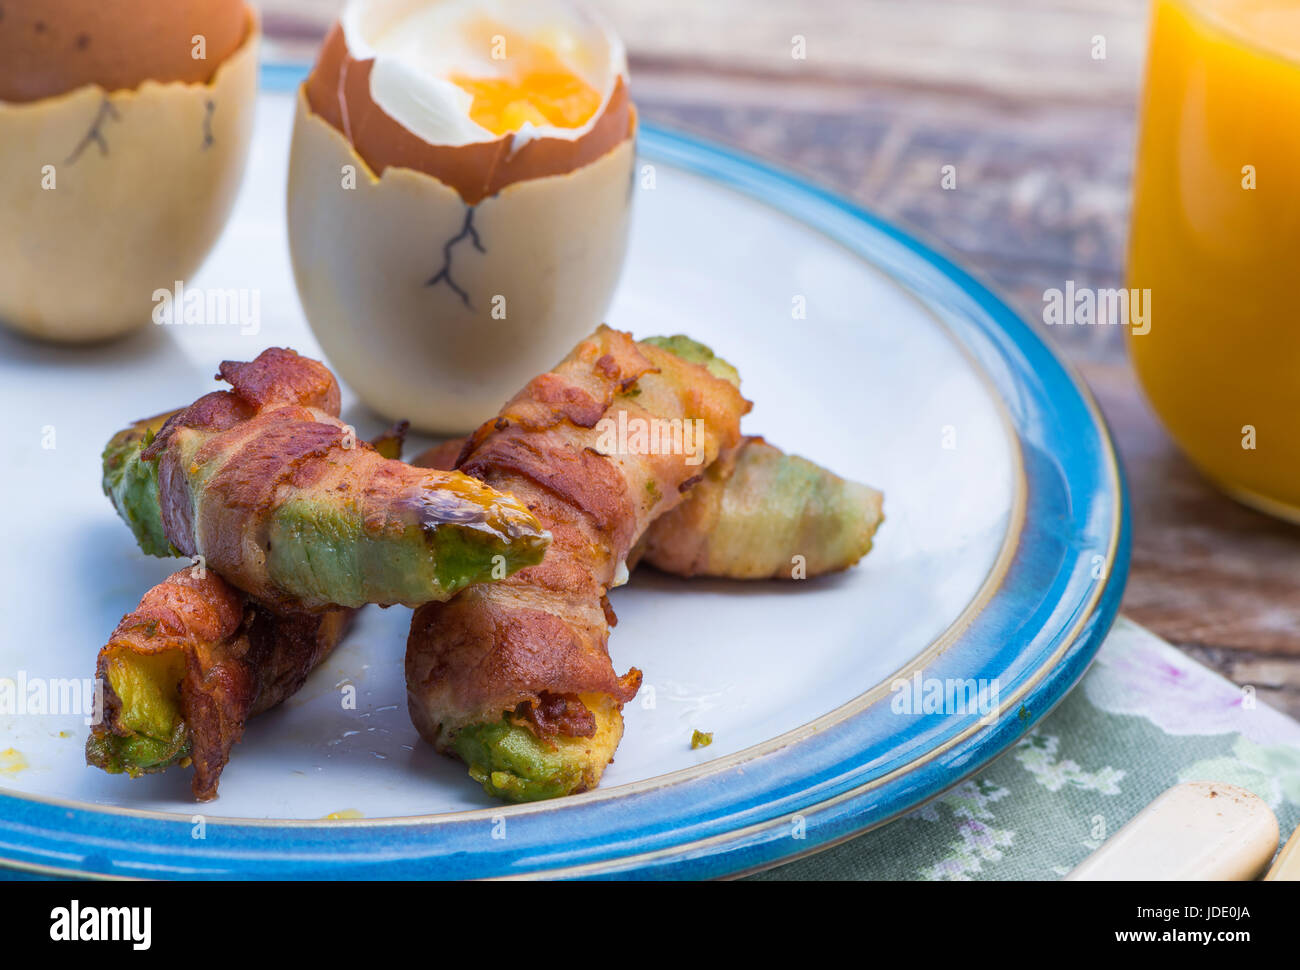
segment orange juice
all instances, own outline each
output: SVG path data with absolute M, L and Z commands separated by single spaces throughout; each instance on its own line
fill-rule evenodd
M 1242 501 L 1300 521 L 1300 0 L 1154 0 L 1138 151 L 1128 263 L 1129 287 L 1150 290 L 1150 328 L 1144 335 L 1133 330 L 1128 340 L 1131 356 L 1148 398 L 1181 448 L 1212 479 Z

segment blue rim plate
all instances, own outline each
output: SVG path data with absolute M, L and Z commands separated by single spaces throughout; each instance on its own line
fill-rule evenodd
M 806 224 L 888 274 L 931 308 L 980 369 L 1001 400 L 1021 456 L 1020 498 L 1001 555 L 981 593 L 946 633 L 896 676 L 926 667 L 927 676 L 998 681 L 1001 701 L 994 717 L 957 713 L 900 719 L 890 708 L 891 696 L 884 683 L 812 722 L 755 747 L 683 771 L 553 802 L 412 818 L 311 822 L 208 819 L 204 847 L 195 849 L 190 816 L 134 811 L 0 793 L 0 862 L 22 869 L 64 875 L 195 878 L 726 877 L 756 871 L 836 844 L 906 813 L 977 770 L 1011 746 L 1078 682 L 1115 618 L 1128 571 L 1129 533 L 1124 481 L 1104 421 L 1087 391 L 1043 341 L 991 291 L 930 247 L 851 202 L 791 174 L 687 135 L 645 124 L 639 133 L 641 154 L 723 184 Z M 266 88 L 283 90 L 302 79 L 301 69 L 270 65 L 263 74 Z M 500 818 L 508 819 L 509 839 L 492 838 Z

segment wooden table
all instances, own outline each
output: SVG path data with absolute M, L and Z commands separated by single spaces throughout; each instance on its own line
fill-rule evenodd
M 1300 718 L 1300 531 L 1243 508 L 1215 492 L 1175 450 L 1135 386 L 1117 327 L 1048 327 L 1041 322 L 1043 291 L 1072 279 L 1080 286 L 1120 286 L 1146 14 L 1146 0 L 655 0 L 598 0 L 629 45 L 635 98 L 645 117 L 701 133 L 796 169 L 867 205 L 944 249 L 994 286 L 1072 360 L 1094 390 L 1115 434 L 1132 490 L 1135 547 L 1123 611 L 1268 702 Z M 339 0 L 268 0 L 263 5 L 272 52 L 310 57 Z M 957 189 L 941 188 L 940 169 L 956 165 Z M 801 36 L 806 57 L 794 57 Z

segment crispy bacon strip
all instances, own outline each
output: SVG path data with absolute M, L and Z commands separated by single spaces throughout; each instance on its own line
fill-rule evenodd
M 421 470 L 383 456 L 363 442 L 338 418 L 339 388 L 328 369 L 289 350 L 271 348 L 251 362 L 224 362 L 218 376 L 231 384 L 232 390 L 210 393 L 171 417 L 141 451 L 133 428 L 114 439 L 105 454 L 105 488 L 148 552 L 201 556 L 230 583 L 270 605 L 286 610 L 399 603 L 413 605 L 447 597 L 463 586 L 539 562 L 549 539 L 523 505 L 464 475 Z
M 341 640 L 355 611 L 338 607 L 317 613 L 277 614 L 226 583 L 215 574 L 189 569 L 181 570 L 147 593 L 136 610 L 123 619 L 98 658 L 98 678 L 104 688 L 105 714 L 86 743 L 87 764 L 132 775 L 161 771 L 180 761 L 190 760 L 195 768 L 192 785 L 197 800 L 213 799 L 233 744 L 241 738 L 247 719 L 292 696 Z M 118 464 L 133 462 L 146 439 L 158 430 L 170 414 L 136 423 L 110 450 Z M 146 492 L 131 508 L 137 515 L 134 530 L 142 541 L 158 531 L 147 524 L 160 518 L 155 501 Z M 402 421 L 372 440 L 373 447 L 386 458 L 400 458 L 407 425 Z
M 682 503 L 651 523 L 628 560 L 629 569 L 642 561 L 666 573 L 685 577 L 702 576 L 747 580 L 808 578 L 850 568 L 871 550 L 875 533 L 883 520 L 882 495 L 878 490 L 843 478 L 803 458 L 785 453 L 757 436 L 745 436 L 737 447 L 725 450 L 688 490 Z M 448 470 L 455 468 L 466 439 L 453 439 L 435 445 L 412 460 L 412 464 Z
M 345 608 L 287 615 L 274 614 L 222 580 L 216 573 L 188 568 L 176 572 L 144 595 L 137 608 L 123 618 L 99 654 L 97 671 L 104 693 L 104 714 L 86 742 L 87 764 L 133 776 L 160 771 L 189 759 L 193 764 L 192 790 L 197 800 L 212 800 L 233 746 L 241 737 L 248 718 L 280 703 L 299 689 L 310 673 L 341 640 L 354 612 Z
M 621 708 L 639 689 L 640 671 L 616 676 L 606 648 L 611 619 L 606 592 L 624 578 L 626 558 L 649 524 L 682 501 L 684 486 L 739 439 L 739 418 L 750 408 L 735 385 L 668 351 L 602 326 L 552 371 L 538 377 L 466 441 L 458 464 L 461 471 L 522 499 L 554 537 L 545 561 L 498 583 L 473 585 L 448 602 L 420 607 L 413 618 L 406 660 L 409 709 L 420 735 L 443 750 L 457 753 L 456 737 L 466 726 L 502 720 L 503 713 L 528 716 L 533 733 L 550 740 L 565 722 L 570 730 L 588 730 L 584 717 L 554 716 L 556 696 L 614 721 L 613 746 L 621 735 Z M 691 422 L 691 453 L 637 453 L 637 430 L 666 428 L 671 421 Z M 595 785 L 607 759 L 587 766 L 571 791 Z M 494 766 L 479 766 L 489 792 L 497 782 Z

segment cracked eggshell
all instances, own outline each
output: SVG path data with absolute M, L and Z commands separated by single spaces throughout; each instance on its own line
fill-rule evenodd
M 116 337 L 150 322 L 156 289 L 169 289 L 195 272 L 223 228 L 238 189 L 250 140 L 256 97 L 258 24 L 250 11 L 244 41 L 206 83 L 144 81 L 136 88 L 108 91 L 95 83 L 37 101 L 0 103 L 0 322 L 22 333 L 57 341 L 90 341 Z
M 242 45 L 251 24 L 244 0 L 44 0 L 13 3 L 0 3 L 0 101 L 25 102 L 59 95 L 93 83 L 109 91 L 136 87 L 147 80 L 198 83 L 209 81 L 214 69 Z M 193 57 L 196 36 L 203 39 L 204 58 Z
M 288 221 L 292 262 L 303 308 L 333 367 L 369 406 L 389 418 L 410 420 L 421 431 L 446 434 L 465 432 L 492 415 L 533 377 L 555 365 L 604 318 L 620 272 L 626 248 L 635 147 L 630 134 L 597 159 L 571 172 L 517 181 L 471 207 L 454 190 L 428 174 L 392 165 L 376 177 L 342 134 L 314 112 L 300 88 L 292 142 L 288 191 Z
M 403 66 L 371 56 L 356 57 L 349 48 L 344 26 L 337 23 L 327 37 L 304 88 L 310 108 L 344 135 L 373 172 L 381 175 L 390 167 L 401 167 L 423 172 L 456 189 L 471 206 L 520 180 L 567 173 L 596 160 L 629 136 L 635 127 L 635 110 L 627 93 L 626 56 L 620 39 L 600 20 L 585 20 L 585 27 L 601 38 L 597 72 L 605 74 L 599 111 L 579 129 L 506 133 L 477 140 L 472 131 L 477 128 L 467 117 L 459 117 L 438 95 L 418 88 L 430 79 L 409 75 Z M 413 124 L 423 120 L 429 131 L 419 135 L 379 106 L 374 93 L 382 88 L 407 111 Z M 576 7 L 569 16 L 592 18 L 592 13 Z M 346 10 L 344 17 L 368 5 L 359 2 Z M 387 82 L 376 85 L 376 71 Z

